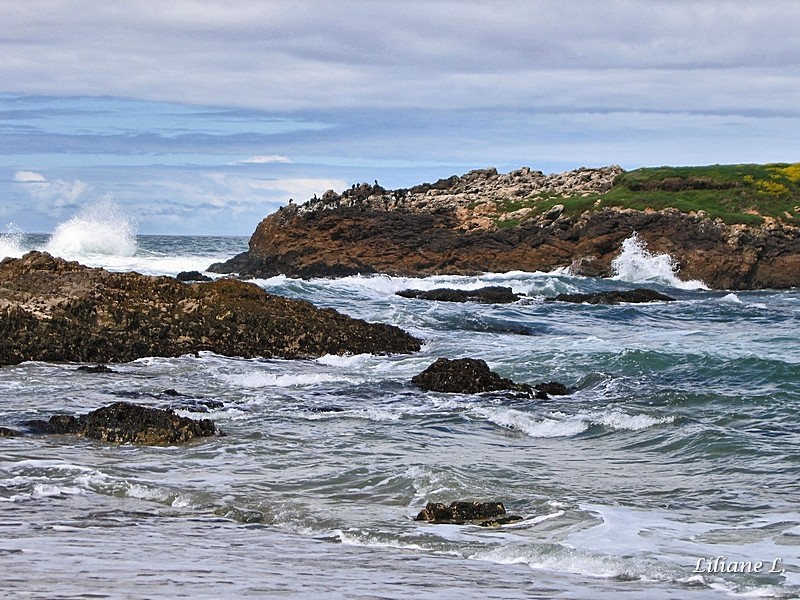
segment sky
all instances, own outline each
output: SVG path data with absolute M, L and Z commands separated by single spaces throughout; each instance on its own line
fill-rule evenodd
M 11 224 L 24 231 L 46 233 L 92 203 L 112 201 L 135 220 L 140 234 L 249 235 L 261 219 L 286 203 L 376 180 L 386 188 L 406 187 L 492 165 L 503 173 L 524 166 L 548 172 L 614 164 L 625 167 L 800 161 L 800 2 L 737 0 L 343 0 L 329 1 L 285 0 L 114 0 L 0 0 L 0 232 Z

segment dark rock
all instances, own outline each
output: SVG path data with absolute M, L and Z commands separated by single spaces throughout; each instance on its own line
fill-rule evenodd
M 481 502 L 455 501 L 448 506 L 443 503 L 428 502 L 425 508 L 416 516 L 415 521 L 423 521 L 435 524 L 464 524 L 468 522 L 475 522 L 481 526 L 488 527 L 522 520 L 521 517 L 506 514 L 505 508 L 502 502 Z
M 461 290 L 446 288 L 439 288 L 431 290 L 423 290 L 409 289 L 397 292 L 397 295 L 407 298 L 413 298 L 425 300 L 455 302 L 474 302 L 499 304 L 517 302 L 522 295 L 513 292 L 511 288 L 500 286 L 487 286 L 473 290 Z
M 412 383 L 427 391 L 470 394 L 499 391 L 508 391 L 521 392 L 532 396 L 547 397 L 538 394 L 532 387 L 526 384 L 518 384 L 509 379 L 503 378 L 496 373 L 490 370 L 486 362 L 479 359 L 453 359 L 439 358 L 422 372 L 412 378 Z
M 567 386 L 559 382 L 551 381 L 552 382 L 541 383 L 535 386 L 535 388 L 538 392 L 546 394 L 548 396 L 569 395 L 571 392 Z
M 101 364 L 96 364 L 98 365 L 92 366 L 84 365 L 77 367 L 76 371 L 84 372 L 89 373 L 117 373 L 115 371 L 105 365 Z
M 112 443 L 128 443 L 150 445 L 163 445 L 187 442 L 194 438 L 212 436 L 217 432 L 214 422 L 208 419 L 196 420 L 178 416 L 171 410 L 148 407 L 124 402 L 117 402 L 77 417 L 69 415 L 55 415 L 47 421 L 32 421 L 27 424 L 33 432 L 49 434 L 73 434 Z
M 642 288 L 623 291 L 615 291 L 591 293 L 561 294 L 545 300 L 550 301 L 558 301 L 574 303 L 603 304 L 636 303 L 644 303 L 662 301 L 664 302 L 675 301 L 674 298 L 651 289 Z
M 70 262 L 39 252 L 30 252 L 20 259 L 8 258 L 0 262 L 0 364 L 15 364 L 27 360 L 100 363 L 125 362 L 148 356 L 177 356 L 207 351 L 228 356 L 252 357 L 311 358 L 326 354 L 403 353 L 419 350 L 421 341 L 396 327 L 354 319 L 331 309 L 318 309 L 308 302 L 272 295 L 254 284 L 226 278 L 211 282 L 185 285 L 173 278 L 147 276 L 136 273 L 114 273 Z
M 184 271 L 176 274 L 176 279 L 183 282 L 207 282 L 212 281 L 212 278 L 203 274 L 198 271 Z
M 10 428 L 4 427 L 0 427 L 0 437 L 18 437 L 21 433 L 18 431 Z

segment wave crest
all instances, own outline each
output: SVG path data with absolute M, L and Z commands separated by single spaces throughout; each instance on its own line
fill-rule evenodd
M 76 215 L 65 222 L 58 225 L 45 247 L 46 251 L 53 255 L 68 258 L 91 256 L 132 256 L 137 252 L 136 231 L 136 224 L 134 219 L 124 213 L 112 199 L 107 197 L 94 203 L 87 205 Z

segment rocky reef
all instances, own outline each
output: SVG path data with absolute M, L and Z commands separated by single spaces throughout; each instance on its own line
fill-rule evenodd
M 155 277 L 132 273 L 115 273 L 88 267 L 39 252 L 31 252 L 18 259 L 6 259 L 0 262 L 0 364 L 15 364 L 27 360 L 99 363 L 125 362 L 148 356 L 173 356 L 208 351 L 229 356 L 298 358 L 317 357 L 325 354 L 366 353 L 404 353 L 419 350 L 420 341 L 397 327 L 354 319 L 331 309 L 318 309 L 310 303 L 269 294 L 254 284 L 226 278 L 211 282 L 187 284 L 170 277 Z
M 488 286 L 472 290 L 463 290 L 448 288 L 439 288 L 428 290 L 407 289 L 395 293 L 396 295 L 407 298 L 414 299 L 463 303 L 468 302 L 474 302 L 492 304 L 503 304 L 517 302 L 523 295 L 512 292 L 511 288 L 503 286 Z
M 208 419 L 195 420 L 176 415 L 172 410 L 148 407 L 124 402 L 117 402 L 83 415 L 77 416 L 59 414 L 46 421 L 39 420 L 28 422 L 28 426 L 34 433 L 53 434 L 71 434 L 113 443 L 127 443 L 147 445 L 166 445 L 186 442 L 195 438 L 213 436 L 217 431 L 214 422 Z
M 675 298 L 651 289 L 645 288 L 640 288 L 629 290 L 614 290 L 606 292 L 586 293 L 562 294 L 552 297 L 546 298 L 546 301 L 556 301 L 574 303 L 600 304 L 639 303 L 662 302 L 668 302 L 675 301 Z
M 782 288 L 800 285 L 800 228 L 768 216 L 757 224 L 728 224 L 701 211 L 682 212 L 674 208 L 636 209 L 598 204 L 576 215 L 564 208 L 571 200 L 602 194 L 611 189 L 623 170 L 614 166 L 549 175 L 525 168 L 501 175 L 494 169 L 479 170 L 406 189 L 387 190 L 378 185 L 362 184 L 338 194 L 331 190 L 300 205 L 288 205 L 260 222 L 249 241 L 249 250 L 224 263 L 212 264 L 210 271 L 239 274 L 243 277 L 265 277 L 283 274 L 294 277 L 330 277 L 376 273 L 406 276 L 451 275 L 472 275 L 484 272 L 547 271 L 568 266 L 575 275 L 611 276 L 611 261 L 619 254 L 623 241 L 636 233 L 652 252 L 673 256 L 681 278 L 701 280 L 713 288 L 735 289 Z M 514 202 L 556 196 L 564 201 L 539 211 L 533 205 L 514 209 Z M 735 186 L 725 193 L 741 193 Z

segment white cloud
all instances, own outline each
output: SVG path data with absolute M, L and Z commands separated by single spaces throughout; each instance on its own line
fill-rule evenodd
M 282 163 L 287 164 L 293 162 L 288 157 L 280 155 L 263 155 L 259 156 L 254 156 L 240 161 L 236 164 L 259 164 Z
M 44 176 L 38 173 L 30 171 L 17 171 L 14 176 L 14 180 L 19 183 L 31 183 L 35 184 L 44 183 L 46 184 L 46 180 Z
M 767 5 L 746 0 L 653 0 L 648 2 L 577 0 L 506 0 L 502 2 L 458 0 L 387 2 L 352 0 L 324 3 L 309 0 L 236 2 L 177 0 L 168 3 L 146 0 L 103 3 L 87 0 L 55 4 L 43 0 L 23 3 L 0 0 L 5 35 L 0 38 L 0 82 L 13 82 L 13 93 L 103 95 L 279 110 L 380 107 L 414 107 L 440 109 L 511 107 L 521 108 L 562 107 L 579 110 L 613 96 L 610 108 L 646 109 L 639 103 L 654 104 L 666 88 L 682 92 L 669 107 L 684 111 L 703 109 L 711 88 L 719 110 L 749 110 L 747 99 L 753 98 L 775 110 L 797 110 L 800 52 L 800 5 L 794 0 L 774 0 Z M 758 92 L 767 83 L 771 94 Z
M 44 175 L 31 171 L 17 171 L 14 176 L 15 183 L 23 187 L 37 204 L 40 209 L 55 209 L 74 204 L 90 188 L 88 184 L 78 179 L 69 182 L 59 179 L 48 181 Z

